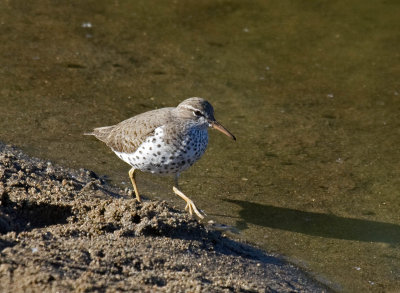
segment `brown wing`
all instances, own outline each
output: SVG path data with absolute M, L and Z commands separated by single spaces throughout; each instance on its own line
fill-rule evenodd
M 123 121 L 116 125 L 97 128 L 91 134 L 100 140 L 104 142 L 115 151 L 129 153 L 133 153 L 148 136 L 158 127 L 167 123 L 171 118 L 171 110 L 174 108 L 163 108 L 143 113 Z

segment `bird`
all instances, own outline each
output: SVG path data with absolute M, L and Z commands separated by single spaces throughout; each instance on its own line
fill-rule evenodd
M 92 135 L 107 145 L 121 159 L 131 166 L 128 174 L 132 184 L 137 201 L 142 202 L 135 179 L 136 170 L 164 175 L 174 175 L 174 181 L 173 192 L 187 202 L 185 209 L 191 214 L 195 213 L 200 219 L 204 218 L 191 199 L 178 189 L 178 179 L 181 173 L 191 166 L 202 157 L 208 144 L 208 129 L 212 128 L 221 132 L 230 138 L 236 140 L 234 135 L 215 119 L 213 106 L 206 100 L 198 97 L 193 97 L 184 100 L 175 107 L 166 107 L 142 113 L 127 119 L 115 125 L 95 128 L 84 135 Z

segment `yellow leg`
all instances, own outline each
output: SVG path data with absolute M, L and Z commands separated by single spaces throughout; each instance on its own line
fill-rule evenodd
M 186 196 L 179 190 L 174 186 L 173 189 L 174 193 L 182 198 L 187 204 L 185 208 L 185 210 L 188 210 L 190 215 L 192 215 L 193 211 L 194 211 L 197 216 L 201 219 L 204 219 L 204 217 L 198 210 L 194 204 L 192 200 L 191 200 Z
M 141 202 L 141 198 L 139 194 L 137 186 L 135 180 L 135 169 L 133 168 L 131 168 L 129 172 L 130 173 L 128 173 L 132 183 L 134 190 L 137 202 Z

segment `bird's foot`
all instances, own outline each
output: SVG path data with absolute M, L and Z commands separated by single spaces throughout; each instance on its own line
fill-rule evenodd
M 138 202 L 140 203 L 142 202 L 141 197 L 140 195 L 136 195 L 134 191 L 130 189 L 128 189 L 127 193 L 128 197 L 132 197 L 134 199 Z
M 200 219 L 204 219 L 204 217 L 196 207 L 192 200 L 190 199 L 174 186 L 173 189 L 174 193 L 181 197 L 183 199 L 184 199 L 187 204 L 186 205 L 185 210 L 187 210 L 191 216 L 193 213 L 194 212 Z
M 190 215 L 192 215 L 194 210 L 194 212 L 200 219 L 204 219 L 205 218 L 203 217 L 207 215 L 202 211 L 199 211 L 191 200 L 189 201 L 191 202 L 187 202 L 185 209 L 185 210 L 189 212 Z M 203 215 L 204 213 L 204 216 Z

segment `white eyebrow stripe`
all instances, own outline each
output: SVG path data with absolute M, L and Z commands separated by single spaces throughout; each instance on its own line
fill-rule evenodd
M 203 112 L 189 105 L 183 105 L 183 107 L 194 111 L 198 111 Z

